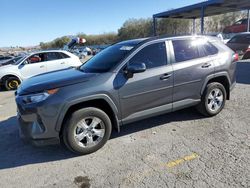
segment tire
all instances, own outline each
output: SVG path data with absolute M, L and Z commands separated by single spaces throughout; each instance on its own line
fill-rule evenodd
M 9 77 L 5 79 L 4 82 L 5 87 L 7 91 L 14 90 L 16 90 L 20 84 L 21 83 L 19 79 L 15 77 Z
M 208 84 L 202 96 L 200 104 L 197 107 L 198 111 L 202 114 L 208 117 L 211 117 L 216 115 L 221 112 L 225 105 L 226 99 L 227 94 L 225 88 L 222 84 L 216 82 Z
M 107 114 L 101 110 L 97 108 L 92 107 L 88 107 L 74 112 L 66 123 L 63 129 L 62 136 L 63 141 L 66 147 L 70 150 L 77 154 L 84 155 L 92 153 L 98 150 L 105 145 L 105 144 L 110 137 L 111 133 L 112 127 L 111 121 Z

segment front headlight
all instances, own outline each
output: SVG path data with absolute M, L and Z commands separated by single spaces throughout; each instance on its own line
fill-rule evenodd
M 22 99 L 25 104 L 28 104 L 41 102 L 45 100 L 51 95 L 55 94 L 58 90 L 59 89 L 51 89 L 53 90 L 48 90 L 42 93 L 35 94 L 24 96 L 23 95 L 23 99 Z

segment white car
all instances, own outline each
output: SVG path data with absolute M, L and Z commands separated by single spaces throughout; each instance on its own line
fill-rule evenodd
M 45 73 L 58 70 L 63 69 L 70 67 L 77 67 L 81 65 L 83 65 L 82 64 L 79 58 L 75 55 L 69 52 L 61 50 L 51 50 L 49 51 L 41 51 L 34 53 L 32 53 L 15 62 L 11 64 L 7 64 L 0 65 L 0 84 L 6 86 L 4 87 L 8 90 L 15 90 L 19 86 L 22 81 L 36 75 Z

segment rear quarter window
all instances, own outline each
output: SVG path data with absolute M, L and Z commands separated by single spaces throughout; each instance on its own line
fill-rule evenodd
M 207 55 L 216 55 L 218 53 L 218 49 L 213 45 L 210 43 L 205 43 L 203 46 L 204 49 Z

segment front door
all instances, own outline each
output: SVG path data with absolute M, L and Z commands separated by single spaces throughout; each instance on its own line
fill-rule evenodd
M 46 73 L 47 69 L 45 62 L 45 60 L 44 53 L 38 53 L 40 54 L 36 54 L 32 55 L 23 61 L 23 63 L 18 66 L 20 67 L 18 67 L 23 79 L 26 79 L 31 77 L 37 75 L 44 73 Z
M 141 62 L 145 63 L 146 67 L 146 71 L 142 73 L 136 73 L 132 78 L 128 78 L 127 79 L 122 69 L 118 76 L 120 78 L 118 79 L 120 87 L 119 90 L 120 100 L 123 122 L 124 123 L 152 116 L 163 112 L 167 112 L 172 110 L 172 103 L 173 81 L 173 75 L 172 66 L 168 62 L 166 46 L 165 40 L 164 42 L 159 42 L 148 45 L 135 54 L 128 62 L 130 64 Z

